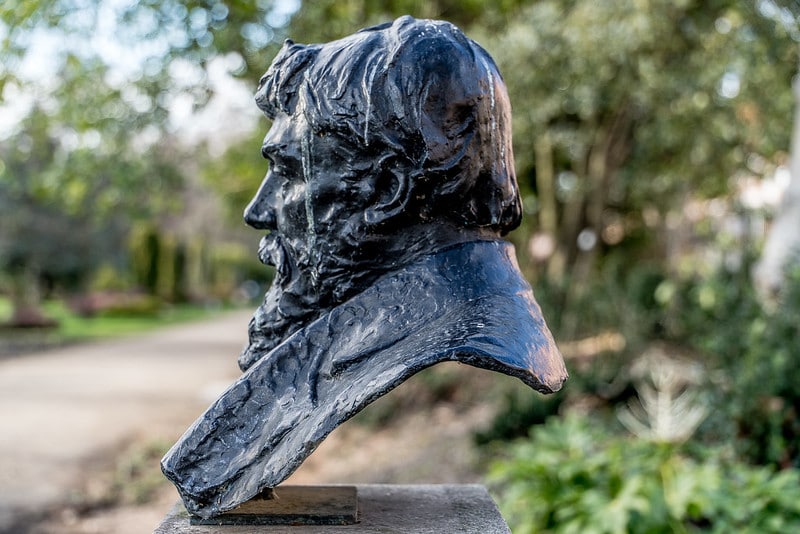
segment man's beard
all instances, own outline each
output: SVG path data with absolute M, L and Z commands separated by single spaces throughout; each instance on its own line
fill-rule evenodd
M 239 367 L 244 371 L 297 330 L 314 320 L 324 311 L 319 304 L 318 293 L 313 286 L 310 278 L 306 276 L 298 265 L 297 260 L 279 235 L 273 233 L 262 238 L 258 254 L 262 263 L 275 266 L 276 271 L 274 279 L 264 298 L 262 305 L 257 309 L 249 324 L 249 343 L 238 358 Z
M 306 242 L 284 237 L 274 231 L 261 239 L 258 255 L 262 263 L 275 266 L 275 277 L 260 306 L 249 323 L 249 343 L 238 358 L 239 367 L 244 371 L 290 336 L 339 304 L 351 298 L 373 284 L 384 273 L 397 266 L 389 246 L 390 238 L 382 239 L 373 233 L 369 238 L 363 229 L 343 219 L 336 222 L 336 227 L 326 228 L 326 239 L 314 240 L 313 250 Z

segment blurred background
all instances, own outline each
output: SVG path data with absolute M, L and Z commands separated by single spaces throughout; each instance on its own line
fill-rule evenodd
M 39 354 L 101 337 L 127 343 L 125 334 L 148 335 L 164 324 L 219 320 L 230 309 L 254 306 L 272 276 L 255 258 L 260 233 L 244 227 L 240 215 L 267 168 L 258 151 L 268 125 L 251 100 L 257 81 L 286 37 L 302 42 L 328 41 L 404 14 L 452 21 L 491 52 L 506 80 L 513 109 L 516 166 L 525 208 L 524 224 L 509 236 L 572 374 L 563 391 L 547 399 L 489 373 L 449 365 L 427 371 L 361 414 L 312 457 L 306 480 L 405 482 L 479 481 L 488 484 L 514 532 L 787 532 L 800 530 L 800 139 L 798 67 L 800 4 L 793 0 L 461 0 L 5 0 L 0 12 L 0 376 L 23 359 L 50 362 Z M 157 460 L 183 427 L 164 437 L 130 440 L 110 452 L 98 491 L 81 490 L 8 524 L 7 532 L 122 532 L 121 527 L 89 520 L 118 506 L 152 507 L 162 516 L 172 497 L 157 474 Z M 221 356 L 235 368 L 236 344 Z M 0 502 L 15 490 L 0 487 Z M 447 435 L 424 436 L 433 427 Z

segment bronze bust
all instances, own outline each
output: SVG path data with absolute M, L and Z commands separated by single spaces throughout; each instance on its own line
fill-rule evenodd
M 287 41 L 260 82 L 255 102 L 273 122 L 261 148 L 271 167 L 245 214 L 247 224 L 267 232 L 258 251 L 262 262 L 276 266 L 276 278 L 249 325 L 249 344 L 238 359 L 244 373 L 193 425 L 161 461 L 164 473 L 176 484 L 189 513 L 206 518 L 231 509 L 287 478 L 334 428 L 420 370 L 442 361 L 457 361 L 514 376 L 544 394 L 559 390 L 568 374 L 530 288 L 518 270 L 513 246 L 501 237 L 520 224 L 521 204 L 513 164 L 510 105 L 502 78 L 489 54 L 450 23 L 404 17 L 327 44 L 302 45 Z

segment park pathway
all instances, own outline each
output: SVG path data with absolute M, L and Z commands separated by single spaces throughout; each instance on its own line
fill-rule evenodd
M 0 532 L 5 532 L 22 517 L 37 515 L 68 500 L 81 479 L 82 471 L 92 460 L 138 436 L 147 435 L 174 440 L 239 373 L 235 360 L 246 340 L 246 326 L 252 311 L 227 313 L 209 320 L 164 328 L 151 333 L 112 340 L 66 347 L 45 352 L 0 360 Z

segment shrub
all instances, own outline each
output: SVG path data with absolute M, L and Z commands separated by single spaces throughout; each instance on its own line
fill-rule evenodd
M 705 355 L 707 365 L 719 376 L 714 409 L 701 437 L 707 441 L 734 440 L 739 453 L 751 462 L 782 467 L 800 467 L 800 391 L 797 387 L 800 378 L 800 269 L 787 273 L 785 290 L 773 311 L 762 308 L 748 281 L 720 273 L 703 280 L 688 282 L 678 289 L 680 305 L 673 303 L 672 313 L 676 330 L 672 333 L 675 339 Z
M 96 316 L 101 317 L 127 318 L 138 317 L 156 317 L 162 310 L 162 304 L 161 300 L 154 296 L 134 294 L 111 294 L 109 299 L 95 311 Z
M 800 531 L 800 473 L 792 468 L 776 474 L 768 468 L 751 466 L 735 461 L 725 448 L 694 447 L 651 442 L 616 433 L 573 413 L 561 419 L 552 418 L 545 424 L 533 428 L 530 439 L 516 442 L 507 449 L 507 456 L 492 463 L 489 480 L 498 497 L 500 506 L 514 533 L 581 533 L 748 532 L 759 533 Z

